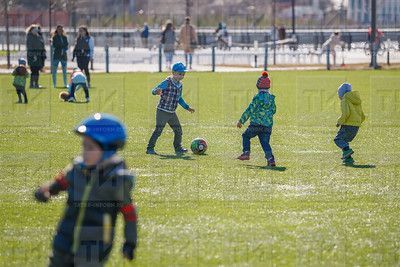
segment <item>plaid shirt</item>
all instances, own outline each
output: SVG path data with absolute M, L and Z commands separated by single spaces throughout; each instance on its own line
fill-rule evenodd
M 183 108 L 188 109 L 189 107 L 184 101 L 181 96 L 182 96 L 182 83 L 178 82 L 180 83 L 173 82 L 171 77 L 168 77 L 168 78 L 155 88 L 153 90 L 153 95 L 157 89 L 162 89 L 162 94 L 161 94 L 159 103 L 157 107 L 159 109 L 168 112 L 173 113 L 177 109 L 177 105 L 180 104 Z

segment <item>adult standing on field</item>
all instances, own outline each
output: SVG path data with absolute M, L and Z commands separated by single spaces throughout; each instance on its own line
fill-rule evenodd
M 166 23 L 164 30 L 162 31 L 161 38 L 161 42 L 163 45 L 164 54 L 166 59 L 166 66 L 169 71 L 170 71 L 173 58 L 173 56 L 175 52 L 175 44 L 176 40 L 175 29 L 171 20 L 167 20 Z
M 56 88 L 57 78 L 57 71 L 59 63 L 61 63 L 63 75 L 64 88 L 65 87 L 67 86 L 67 59 L 68 43 L 67 36 L 66 36 L 62 25 L 58 25 L 52 37 L 53 54 L 52 57 L 53 57 L 52 64 L 52 74 L 53 84 L 54 88 Z
M 46 53 L 44 41 L 41 31 L 40 26 L 41 25 L 33 24 L 27 28 L 26 45 L 28 64 L 31 71 L 30 88 L 42 88 L 39 84 L 39 73 L 43 68 L 46 57 Z
M 197 46 L 197 36 L 195 28 L 190 22 L 190 17 L 185 17 L 185 22 L 182 26 L 180 32 L 180 44 L 181 44 L 184 51 L 185 57 L 185 62 L 186 66 L 189 66 L 189 69 L 192 69 L 192 59 L 195 47 Z
M 94 59 L 93 58 L 94 52 L 94 41 L 92 37 L 90 35 L 86 26 L 80 26 L 79 29 L 78 34 L 73 52 L 73 56 L 72 61 L 74 61 L 75 56 L 77 59 L 77 64 L 80 69 L 84 72 L 87 78 L 88 84 L 89 88 L 90 87 L 90 83 L 89 62 Z

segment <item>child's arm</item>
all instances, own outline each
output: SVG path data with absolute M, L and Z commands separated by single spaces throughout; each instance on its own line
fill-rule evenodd
M 252 101 L 247 108 L 243 113 L 240 119 L 239 118 L 238 126 L 240 129 L 239 124 L 242 125 L 247 121 L 252 113 L 253 113 L 255 105 L 255 99 L 254 97 Z
M 12 76 L 16 76 L 17 74 L 17 72 L 15 68 L 12 73 Z
M 168 81 L 166 80 L 165 80 L 162 82 L 154 88 L 152 90 L 152 94 L 155 95 L 161 95 L 162 93 L 162 91 L 166 89 L 168 85 Z
M 132 200 L 131 195 L 131 191 L 133 187 L 133 176 L 124 176 L 124 199 L 121 206 L 120 211 L 123 214 L 125 222 L 124 234 L 125 238 L 125 242 L 123 246 L 123 253 L 124 257 L 130 260 L 134 259 L 134 251 L 136 247 L 137 243 L 137 217 L 136 208 Z
M 60 191 L 64 191 L 68 189 L 69 183 L 63 171 L 62 171 L 55 177 L 54 181 L 49 184 L 41 186 L 41 187 L 36 190 L 34 195 L 36 199 L 40 202 L 47 202 L 50 198 L 53 195 L 57 195 Z
M 187 110 L 192 113 L 196 111 L 188 105 L 182 97 L 180 97 L 178 101 L 179 105 L 181 105 L 183 109 L 184 108 L 186 110 Z
M 346 121 L 350 114 L 349 106 L 348 105 L 345 101 L 341 101 L 341 109 L 342 113 L 340 117 L 338 118 L 337 125 L 342 125 Z

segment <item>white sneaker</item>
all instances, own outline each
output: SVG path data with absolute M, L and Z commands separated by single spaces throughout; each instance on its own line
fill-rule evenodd
M 86 103 L 89 103 L 90 102 L 90 98 L 88 96 L 86 99 Z
M 68 102 L 76 102 L 75 98 L 71 97 L 68 99 Z

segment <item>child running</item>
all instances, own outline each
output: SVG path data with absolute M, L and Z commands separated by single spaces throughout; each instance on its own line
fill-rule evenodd
M 350 148 L 349 143 L 354 139 L 358 132 L 359 128 L 364 120 L 365 120 L 365 116 L 362 109 L 360 97 L 358 91 L 352 91 L 352 86 L 348 83 L 344 83 L 338 87 L 338 95 L 341 102 L 341 111 L 342 113 L 337 122 L 336 127 L 340 127 L 340 128 L 334 140 L 335 144 L 342 150 L 342 156 L 343 164 L 352 164 L 355 162 L 351 155 L 355 152 Z

